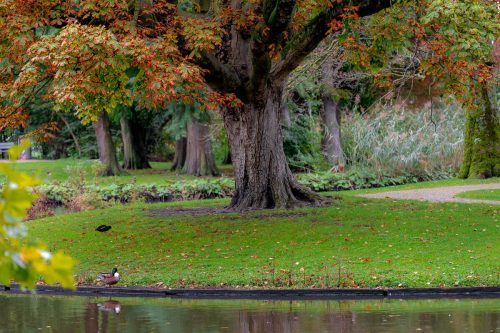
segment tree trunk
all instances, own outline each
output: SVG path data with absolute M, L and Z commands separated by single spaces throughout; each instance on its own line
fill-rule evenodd
M 225 126 L 228 134 L 235 173 L 236 190 L 231 203 L 230 208 L 237 210 L 273 208 L 288 208 L 307 205 L 317 205 L 325 201 L 324 198 L 301 185 L 297 182 L 288 165 L 283 148 L 283 142 L 281 128 L 281 110 L 283 82 L 278 82 L 280 84 L 266 87 L 258 95 L 260 100 L 256 102 L 247 102 L 243 108 L 238 110 L 226 110 L 224 116 Z
M 216 165 L 212 150 L 208 129 L 208 125 L 199 122 L 193 119 L 187 126 L 187 148 L 186 159 L 183 168 L 183 172 L 191 175 L 200 176 L 213 176 L 220 175 Z
M 331 97 L 327 99 L 323 98 L 323 108 L 321 111 L 321 117 L 323 124 L 323 136 L 322 144 L 323 152 L 330 166 L 333 167 L 343 168 L 345 164 L 344 156 L 341 141 L 341 115 L 340 110 L 336 102 L 332 101 Z
M 106 112 L 99 114 L 98 120 L 94 124 L 94 129 L 95 129 L 99 158 L 103 166 L 103 169 L 101 173 L 104 176 L 110 176 L 117 175 L 121 174 L 121 170 L 116 157 L 116 152 L 114 144 L 111 136 L 109 118 Z
M 82 155 L 81 147 L 78 139 L 71 127 L 69 123 L 62 113 L 59 112 L 57 113 L 61 119 L 64 123 L 68 130 L 72 138 L 79 157 L 83 156 Z
M 341 141 L 341 116 L 340 109 L 337 104 L 332 95 L 333 90 L 334 70 L 334 63 L 329 59 L 327 59 L 322 63 L 320 76 L 322 88 L 321 98 L 322 100 L 323 106 L 321 110 L 321 117 L 323 125 L 323 135 L 322 146 L 324 155 L 329 164 L 333 168 L 338 168 L 342 169 L 345 163 Z
M 177 140 L 176 139 L 175 153 L 173 163 L 170 171 L 174 171 L 178 172 L 182 171 L 186 158 L 187 143 L 187 139 L 186 138 L 182 138 Z
M 460 173 L 460 178 L 488 178 L 494 176 L 500 176 L 500 125 L 496 109 L 492 105 L 488 92 L 488 87 L 484 84 L 481 89 L 481 105 L 476 108 L 467 109 L 464 142 L 464 161 Z
M 329 6 L 316 12 L 313 18 L 296 31 L 289 30 L 296 17 L 296 1 L 258 1 L 256 7 L 245 1 L 226 1 L 220 8 L 228 8 L 244 11 L 248 8 L 257 8 L 265 21 L 242 29 L 233 23 L 221 44 L 214 53 L 203 53 L 203 59 L 200 63 L 207 69 L 206 79 L 211 88 L 220 93 L 231 93 L 245 105 L 224 110 L 224 123 L 229 136 L 232 157 L 235 170 L 236 190 L 230 207 L 237 209 L 291 207 L 307 204 L 319 204 L 327 200 L 322 197 L 299 185 L 288 167 L 283 148 L 281 126 L 281 111 L 283 84 L 287 77 L 317 46 L 325 37 L 330 28 L 328 23 L 341 16 L 347 6 L 356 6 L 359 17 L 368 16 L 392 5 L 392 1 L 388 0 L 369 1 L 365 0 L 351 1 L 343 0 L 334 2 Z M 270 49 L 280 50 L 275 58 L 271 54 Z M 289 38 L 282 38 L 286 33 Z M 261 32 L 267 30 L 266 35 Z
M 151 167 L 148 161 L 145 142 L 144 129 L 137 120 L 133 121 L 124 117 L 120 118 L 121 131 L 124 149 L 124 159 L 123 168 L 127 170 L 148 169 Z

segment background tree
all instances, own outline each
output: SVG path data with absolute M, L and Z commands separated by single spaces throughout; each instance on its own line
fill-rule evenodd
M 169 109 L 172 114 L 172 119 L 168 130 L 173 133 L 176 140 L 176 147 L 172 170 L 196 176 L 215 176 L 219 174 L 215 161 L 211 141 L 209 130 L 209 125 L 210 117 L 209 113 L 201 111 L 198 106 L 181 104 L 172 104 Z
M 391 6 L 392 1 L 266 1 L 214 1 L 199 3 L 184 2 L 177 4 L 161 1 L 145 4 L 139 2 L 86 0 L 75 3 L 60 0 L 28 6 L 23 1 L 3 1 L 0 7 L 2 20 L 2 69 L 2 93 L 5 97 L 1 113 L 3 118 L 15 118 L 18 125 L 26 121 L 25 104 L 42 85 L 48 91 L 43 97 L 52 100 L 57 111 L 73 111 L 84 121 L 95 121 L 100 114 L 137 103 L 143 109 L 161 108 L 174 101 L 216 109 L 214 103 L 221 104 L 235 170 L 236 190 L 230 206 L 235 209 L 287 207 L 322 203 L 324 199 L 297 184 L 286 162 L 282 141 L 281 123 L 284 86 L 288 75 L 314 50 L 329 30 L 346 32 L 343 39 L 344 47 L 361 49 L 354 62 L 379 73 L 397 48 L 411 54 L 413 44 L 423 46 L 430 56 L 419 66 L 423 73 L 459 96 L 466 96 L 470 106 L 480 90 L 477 83 L 491 80 L 491 67 L 485 63 L 485 54 L 489 54 L 488 41 L 493 39 L 498 27 L 494 3 L 483 0 L 470 0 L 450 3 L 442 0 L 412 2 L 400 1 L 367 25 L 370 31 L 355 23 L 358 18 L 371 15 Z M 133 69 L 139 72 L 131 90 L 127 85 L 129 80 L 126 72 Z M 382 73 L 375 78 L 380 85 L 389 84 L 390 78 Z M 37 34 L 37 27 L 50 28 L 43 38 Z M 358 37 L 373 36 L 363 44 Z M 479 20 L 465 20 L 471 15 Z M 420 43 L 411 43 L 411 39 L 418 39 Z
M 147 122 L 153 115 L 145 110 L 136 110 L 136 106 L 135 102 L 131 107 L 125 107 L 119 108 L 121 133 L 123 144 L 123 168 L 127 170 L 146 169 L 152 168 L 148 160 L 148 152 L 146 140 L 146 134 L 148 130 Z
M 2 1 L 0 5 L 1 43 L 1 77 L 0 93 L 4 98 L 0 112 L 3 128 L 25 127 L 28 117 L 26 105 L 43 90 L 42 98 L 52 100 L 55 111 L 75 113 L 84 123 L 96 122 L 101 159 L 107 163 L 105 169 L 108 174 L 120 172 L 112 151 L 106 112 L 110 113 L 118 107 L 129 106 L 136 102 L 142 109 L 155 109 L 173 101 L 193 102 L 199 100 L 205 105 L 210 104 L 211 95 L 205 90 L 201 70 L 182 54 L 176 43 L 176 35 L 186 30 L 183 21 L 178 21 L 175 9 L 165 1 L 148 7 L 146 2 L 129 2 L 83 1 L 76 3 L 63 1 L 37 2 L 28 6 L 24 1 Z M 194 45 L 193 49 L 211 48 L 218 39 L 212 35 L 208 39 Z M 128 74 L 131 70 L 137 72 L 131 88 Z
M 122 170 L 118 162 L 116 151 L 111 132 L 110 127 L 110 122 L 109 117 L 107 112 L 103 112 L 99 114 L 97 120 L 93 124 L 95 131 L 99 156 L 99 159 L 102 164 L 102 168 L 101 172 L 100 172 L 102 176 L 112 176 L 121 174 Z

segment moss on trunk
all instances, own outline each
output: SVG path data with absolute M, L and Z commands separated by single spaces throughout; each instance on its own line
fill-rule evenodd
M 494 176 L 500 176 L 500 126 L 496 108 L 492 104 L 488 91 L 488 87 L 484 84 L 481 89 L 481 95 L 480 104 L 476 107 L 467 110 L 464 143 L 464 161 L 459 176 L 462 178 L 488 178 Z

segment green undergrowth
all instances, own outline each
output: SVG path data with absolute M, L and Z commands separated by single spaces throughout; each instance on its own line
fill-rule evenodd
M 108 207 L 118 203 L 131 203 L 139 200 L 147 202 L 162 202 L 232 197 L 235 188 L 234 181 L 228 177 L 210 178 L 182 179 L 175 181 L 167 181 L 167 176 L 162 182 L 154 183 L 148 183 L 136 176 L 124 183 L 122 178 L 120 182 L 108 184 L 88 183 L 82 176 L 63 183 L 55 182 L 41 185 L 34 189 L 39 198 L 28 212 L 28 220 L 64 213 L 89 210 Z M 341 191 L 357 189 L 376 188 L 419 182 L 420 178 L 409 176 L 397 176 L 379 175 L 361 170 L 354 170 L 343 173 L 337 173 L 327 172 L 298 174 L 297 177 L 299 182 L 315 191 Z
M 92 283 L 97 273 L 117 266 L 122 276 L 121 285 L 149 285 L 169 287 L 238 287 L 278 288 L 347 287 L 421 287 L 498 285 L 500 281 L 498 208 L 492 205 L 438 204 L 385 200 L 370 200 L 354 197 L 344 191 L 331 207 L 218 214 L 207 212 L 201 215 L 164 215 L 162 208 L 214 207 L 226 205 L 229 201 L 224 199 L 154 204 L 140 203 L 37 220 L 27 223 L 30 236 L 45 240 L 51 250 L 62 249 L 80 262 L 75 269 L 79 283 Z M 112 229 L 104 234 L 94 231 L 101 224 L 111 225 Z
M 464 192 L 457 195 L 456 197 L 471 199 L 488 200 L 493 200 L 500 201 L 500 189 L 489 189 L 485 190 L 481 190 Z

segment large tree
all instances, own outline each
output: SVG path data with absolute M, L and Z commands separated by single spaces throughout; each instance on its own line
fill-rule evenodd
M 233 15 L 222 45 L 215 54 L 205 54 L 205 65 L 210 72 L 206 79 L 214 89 L 221 92 L 234 93 L 243 104 L 241 107 L 225 109 L 224 120 L 230 143 L 232 159 L 235 170 L 236 190 L 230 206 L 235 209 L 291 207 L 307 204 L 320 204 L 322 198 L 299 184 L 288 167 L 282 145 L 281 121 L 282 97 L 286 78 L 317 45 L 323 39 L 330 28 L 328 24 L 336 19 L 340 20 L 352 11 L 361 16 L 373 14 L 390 5 L 390 1 L 258 1 L 249 3 L 241 1 L 222 2 L 223 6 L 213 7 L 214 11 L 245 14 L 242 16 Z

